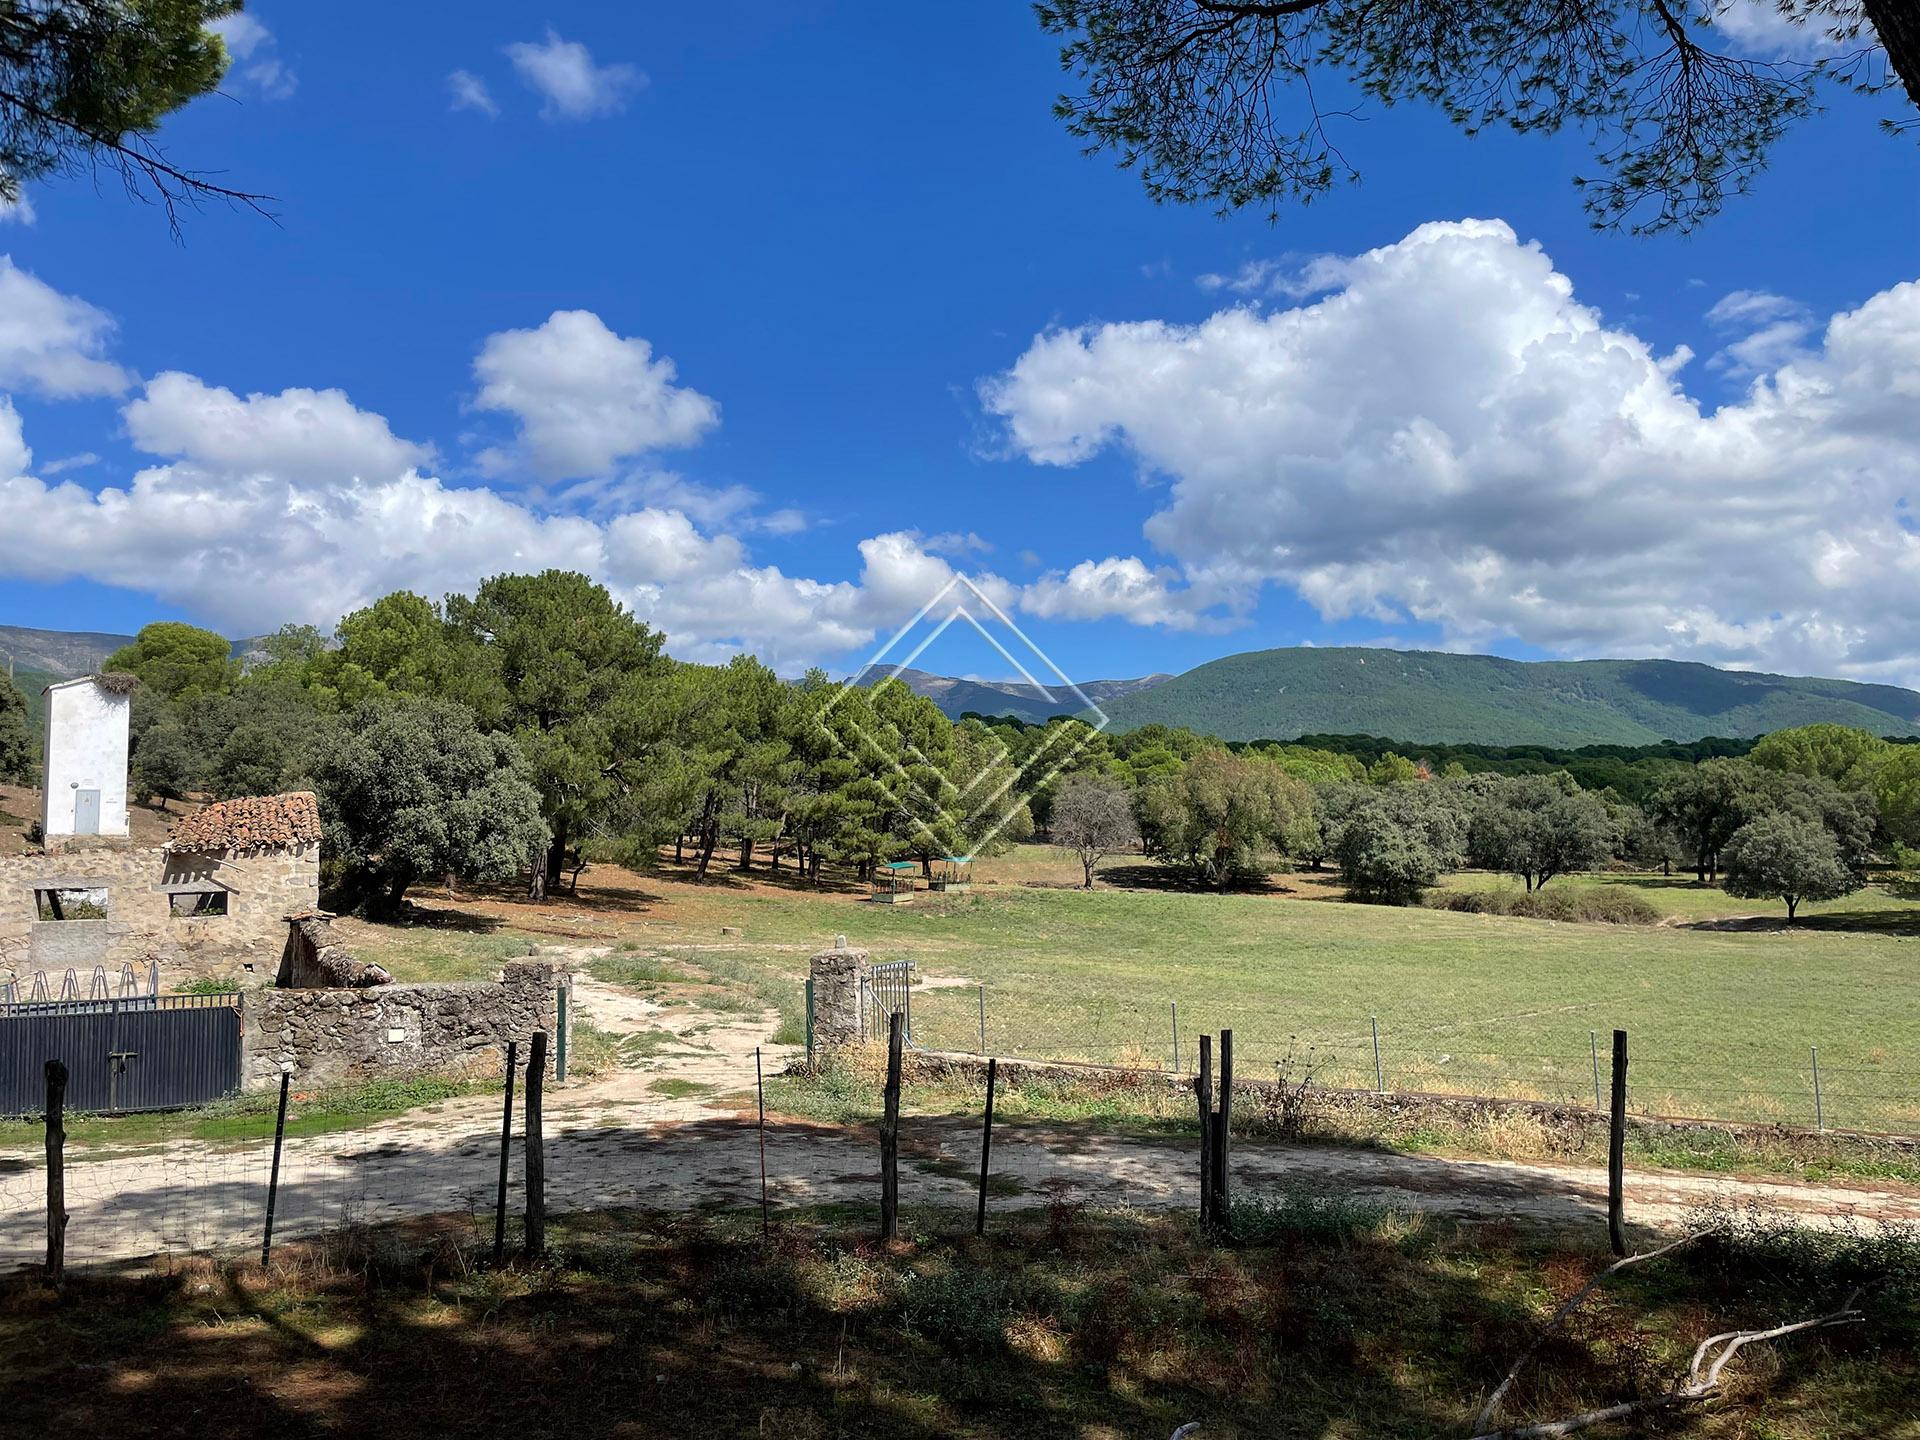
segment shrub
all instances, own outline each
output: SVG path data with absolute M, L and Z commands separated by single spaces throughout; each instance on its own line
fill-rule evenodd
M 1631 891 L 1611 885 L 1525 892 L 1501 890 L 1479 891 L 1436 891 L 1425 897 L 1428 907 L 1444 910 L 1570 922 L 1653 925 L 1661 919 L 1658 911 L 1647 899 Z
M 1342 797 L 1328 796 L 1339 818 L 1330 818 L 1326 825 L 1330 850 L 1340 869 L 1351 900 L 1396 904 L 1417 904 L 1424 890 L 1460 862 L 1463 842 L 1459 817 L 1431 785 L 1407 784 L 1352 792 Z
M 174 987 L 173 993 L 182 994 L 224 994 L 242 988 L 236 981 L 208 977 L 204 977 L 188 981 Z
M 1244 1245 L 1268 1245 L 1291 1239 L 1343 1241 L 1379 1230 L 1394 1212 L 1377 1202 L 1343 1195 L 1320 1193 L 1298 1182 L 1283 1183 L 1277 1190 L 1235 1201 L 1229 1214 L 1233 1240 Z

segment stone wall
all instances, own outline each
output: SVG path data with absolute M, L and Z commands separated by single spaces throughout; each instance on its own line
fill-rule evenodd
M 390 984 L 393 976 L 377 963 L 360 961 L 334 940 L 331 930 L 332 915 L 317 911 L 291 917 L 285 948 L 275 982 L 278 987 L 297 989 L 358 988 Z
M 159 960 L 163 989 L 194 979 L 267 980 L 277 974 L 287 936 L 287 917 L 318 907 L 319 846 L 311 844 L 243 855 L 190 853 L 110 845 L 68 848 L 57 854 L 0 857 L 0 980 L 37 970 L 86 972 L 98 964 L 115 974 L 122 963 Z M 37 918 L 36 891 L 47 889 L 105 891 L 106 919 L 44 921 Z M 171 894 L 198 890 L 225 890 L 228 914 L 186 918 L 171 914 Z
M 246 992 L 242 1004 L 242 1088 L 261 1089 L 277 1086 L 283 1067 L 291 1066 L 296 1086 L 326 1086 L 389 1076 L 432 1073 L 482 1076 L 500 1073 L 503 1046 L 510 1040 L 521 1041 L 520 1060 L 524 1063 L 531 1034 L 541 1028 L 553 1035 L 556 1019 L 556 973 L 547 961 L 524 960 L 507 963 L 498 982 L 386 985 L 362 989 L 267 989 Z

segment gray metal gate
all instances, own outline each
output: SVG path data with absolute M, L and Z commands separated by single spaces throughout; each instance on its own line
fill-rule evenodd
M 911 997 L 914 966 L 912 961 L 897 961 L 872 965 L 866 983 L 862 1010 L 864 1038 L 884 1041 L 889 1034 L 889 1017 L 896 1012 L 902 1013 L 904 1038 L 907 1045 L 912 1045 L 912 1020 Z
M 238 992 L 226 993 L 0 1005 L 0 1114 L 34 1114 L 45 1106 L 45 1061 L 60 1060 L 68 1067 L 67 1107 L 73 1111 L 120 1113 L 181 1108 L 213 1100 L 239 1089 L 241 1036 Z

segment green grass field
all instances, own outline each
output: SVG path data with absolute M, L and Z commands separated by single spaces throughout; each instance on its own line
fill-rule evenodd
M 407 980 L 479 978 L 556 930 L 620 947 L 595 973 L 707 978 L 746 1005 L 778 1004 L 784 1039 L 798 1040 L 807 956 L 842 933 L 881 960 L 914 959 L 923 982 L 913 994 L 914 1039 L 927 1048 L 978 1049 L 983 985 L 988 1049 L 998 1055 L 1167 1066 L 1173 1060 L 1173 1006 L 1178 1004 L 1181 1067 L 1193 1066 L 1198 1034 L 1233 1028 L 1241 1076 L 1269 1077 L 1287 1057 L 1327 1085 L 1374 1085 L 1373 1019 L 1379 1020 L 1382 1071 L 1388 1088 L 1593 1102 L 1592 1033 L 1604 1059 L 1612 1028 L 1630 1031 L 1633 1106 L 1648 1113 L 1811 1126 L 1816 1119 L 1811 1050 L 1818 1045 L 1826 1124 L 1861 1130 L 1920 1131 L 1920 907 L 1876 887 L 1806 912 L 1788 929 L 1779 903 L 1741 900 L 1682 876 L 1606 875 L 1557 878 L 1553 886 L 1625 886 L 1646 897 L 1665 919 L 1658 926 L 1580 924 L 1343 903 L 1332 875 L 1276 875 L 1267 894 L 1196 894 L 1165 887 L 1164 872 L 1121 858 L 1106 871 L 1125 885 L 1078 891 L 1079 865 L 1063 853 L 1030 845 L 980 866 L 974 892 L 896 907 L 869 905 L 855 889 L 824 890 L 722 874 L 701 886 L 670 870 L 640 876 L 605 865 L 589 871 L 580 895 L 538 909 L 496 898 L 486 903 L 488 930 L 445 924 L 356 928 L 351 944 Z M 1507 877 L 1468 873 L 1447 883 L 1472 890 L 1516 885 Z
M 1368 1086 L 1375 1082 L 1371 1022 L 1378 1017 L 1384 1077 L 1390 1088 L 1592 1101 L 1591 1033 L 1630 1032 L 1634 1105 L 1647 1112 L 1810 1125 L 1815 1119 L 1810 1047 L 1819 1046 L 1826 1124 L 1857 1129 L 1920 1129 L 1920 1010 L 1910 1002 L 1920 978 L 1920 908 L 1874 889 L 1817 911 L 1793 929 L 1725 917 L 1765 914 L 1770 907 L 1660 876 L 1554 884 L 1630 883 L 1676 920 L 1653 927 L 1586 925 L 1342 904 L 1315 877 L 1281 877 L 1292 896 L 1040 888 L 1044 855 L 1024 855 L 1011 869 L 1025 880 L 894 908 L 757 886 L 726 897 L 725 910 L 745 933 L 725 957 L 732 967 L 754 962 L 797 983 L 808 951 L 841 932 L 882 959 L 914 959 L 928 984 L 914 992 L 914 1037 L 926 1047 L 972 1050 L 980 1046 L 980 986 L 985 986 L 987 1049 L 998 1055 L 1168 1065 L 1178 1004 L 1183 1068 L 1192 1064 L 1198 1034 L 1233 1028 L 1241 1075 L 1268 1075 L 1290 1052 L 1328 1084 Z M 711 933 L 665 906 L 647 927 L 662 951 L 698 963 Z M 1483 874 L 1454 881 L 1480 887 L 1509 883 Z

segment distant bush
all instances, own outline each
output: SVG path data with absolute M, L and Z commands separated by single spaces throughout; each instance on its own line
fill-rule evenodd
M 1425 904 L 1431 908 L 1454 911 L 1573 922 L 1652 925 L 1661 919 L 1658 910 L 1642 896 L 1619 887 L 1605 886 L 1597 887 L 1567 887 L 1529 892 L 1504 890 L 1478 891 L 1437 891 L 1427 894 Z

